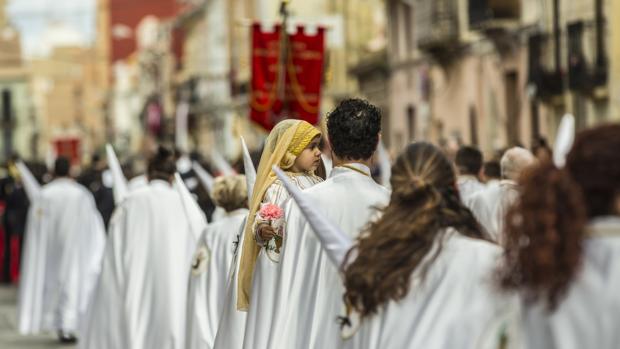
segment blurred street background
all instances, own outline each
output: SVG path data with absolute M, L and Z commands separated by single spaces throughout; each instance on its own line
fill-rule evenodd
M 0 348 L 39 348 L 57 345 L 53 336 L 19 337 L 15 329 L 16 285 L 19 279 L 19 261 L 29 203 L 15 167 L 17 159 L 24 160 L 41 184 L 50 180 L 46 170 L 59 155 L 69 157 L 80 182 L 90 189 L 107 224 L 114 206 L 109 176 L 105 177 L 105 144 L 113 145 L 128 180 L 144 173 L 145 160 L 159 142 L 176 148 L 179 170 L 209 218 L 215 207 L 191 173 L 194 160 L 214 175 L 233 171 L 242 172 L 240 136 L 244 138 L 257 162 L 262 142 L 273 125 L 283 118 L 301 118 L 321 127 L 326 115 L 344 98 L 361 97 L 380 107 L 383 113 L 382 142 L 392 157 L 414 140 L 428 140 L 453 153 L 462 145 L 475 145 L 490 161 L 508 147 L 518 145 L 532 149 L 535 154 L 553 144 L 560 119 L 567 113 L 575 115 L 577 129 L 620 119 L 620 0 L 49 0 L 0 0 L 0 229 L 0 279 L 8 285 L 0 289 Z
M 393 154 L 413 139 L 426 139 L 442 144 L 476 144 L 486 155 L 514 144 L 532 146 L 542 138 L 552 143 L 557 124 L 564 112 L 575 114 L 579 128 L 620 117 L 620 21 L 614 20 L 613 14 L 620 14 L 620 0 L 288 0 L 287 32 L 294 34 L 300 26 L 308 36 L 325 29 L 324 47 L 317 115 L 321 117 L 344 97 L 361 96 L 382 107 L 384 114 L 383 141 Z M 123 156 L 140 152 L 152 141 L 172 141 L 183 150 L 207 153 L 214 147 L 229 160 L 239 156 L 239 135 L 243 135 L 251 148 L 258 148 L 265 129 L 251 120 L 252 93 L 259 95 L 253 82 L 252 23 L 258 23 L 263 32 L 274 31 L 273 25 L 282 22 L 281 0 L 0 0 L 0 77 L 2 141 L 0 145 L 0 163 L 15 153 L 27 160 L 43 160 L 61 152 L 84 164 L 108 141 Z
M 52 334 L 32 336 L 20 336 L 16 331 L 16 307 L 17 287 L 5 286 L 0 286 L 0 348 L 15 349 L 63 348 L 70 349 L 76 347 L 71 345 L 63 345 L 59 344 L 56 336 Z

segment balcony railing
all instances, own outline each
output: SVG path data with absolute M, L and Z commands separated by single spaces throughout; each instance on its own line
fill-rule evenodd
M 567 24 L 568 42 L 567 58 L 568 74 L 568 85 L 571 90 L 587 93 L 598 87 L 606 84 L 608 67 L 604 51 L 596 49 L 597 34 L 595 25 L 588 25 L 582 21 L 577 21 Z
M 529 37 L 528 42 L 528 68 L 528 83 L 536 87 L 536 97 L 543 99 L 548 99 L 562 94 L 564 90 L 564 75 L 558 67 L 550 68 L 546 65 L 544 60 L 545 56 L 545 49 L 549 48 L 550 37 L 538 33 Z
M 470 28 L 475 29 L 495 28 L 509 26 L 519 23 L 521 15 L 521 0 L 468 0 L 468 6 L 469 22 Z
M 440 50 L 444 48 L 453 47 L 459 40 L 459 21 L 457 0 L 424 0 L 416 2 L 415 20 L 417 24 L 416 31 L 416 38 L 419 48 L 424 51 L 429 51 Z

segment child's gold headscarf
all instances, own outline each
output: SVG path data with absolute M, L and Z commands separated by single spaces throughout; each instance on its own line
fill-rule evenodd
M 254 235 L 252 229 L 255 220 L 255 216 L 259 209 L 265 193 L 269 187 L 276 179 L 271 166 L 276 165 L 285 170 L 292 167 L 296 158 L 320 132 L 308 122 L 299 120 L 285 120 L 278 123 L 273 129 L 269 135 L 262 154 L 257 172 L 257 176 L 253 194 L 249 204 L 249 213 L 244 230 L 243 247 L 241 253 L 238 281 L 238 287 L 237 310 L 247 310 L 250 302 L 252 279 L 256 261 L 261 248 L 254 240 Z

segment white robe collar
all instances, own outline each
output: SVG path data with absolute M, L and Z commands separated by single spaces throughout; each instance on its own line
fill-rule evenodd
M 158 179 L 154 179 L 149 182 L 149 186 L 157 187 L 161 187 L 170 188 L 173 186 L 168 182 L 163 180 Z
M 591 237 L 620 237 L 620 216 L 605 216 L 603 217 L 599 217 L 592 219 L 588 225 L 587 230 L 587 234 Z
M 501 187 L 505 187 L 516 188 L 517 186 L 517 182 L 513 180 L 507 179 L 503 179 L 499 181 L 500 188 Z
M 469 182 L 471 181 L 480 182 L 479 178 L 473 175 L 467 174 L 462 174 L 464 175 L 460 175 L 456 178 L 459 183 L 464 182 Z
M 69 177 L 56 177 L 58 178 L 54 178 L 50 183 L 63 183 L 68 184 L 76 182 L 71 178 Z
M 484 184 L 488 186 L 490 186 L 499 185 L 501 181 L 500 179 L 491 179 L 489 180 L 485 183 Z
M 351 162 L 352 163 L 347 163 L 338 166 L 334 166 L 330 174 L 330 178 L 343 174 L 347 173 L 358 172 L 352 169 L 353 168 L 358 170 L 364 174 L 370 177 L 371 176 L 371 172 L 369 167 L 361 163 Z M 347 167 L 352 167 L 348 169 Z

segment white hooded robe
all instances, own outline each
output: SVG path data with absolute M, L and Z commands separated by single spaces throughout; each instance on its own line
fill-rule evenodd
M 90 308 L 84 336 L 79 342 L 79 347 L 91 349 L 108 349 L 112 348 L 135 349 L 149 348 L 176 349 L 185 349 L 185 333 L 187 286 L 192 259 L 196 246 L 196 236 L 193 231 L 179 191 L 165 181 L 154 180 L 144 187 L 133 191 L 117 208 L 110 223 L 109 234 L 98 288 Z
M 187 341 L 186 348 L 191 349 L 212 349 L 226 299 L 228 276 L 233 263 L 234 252 L 239 231 L 244 223 L 248 213 L 248 209 L 240 209 L 228 213 L 219 221 L 208 226 L 199 240 L 197 250 L 194 256 L 189 284 L 187 312 Z
M 98 277 L 105 243 L 105 228 L 91 193 L 72 179 L 59 177 L 43 187 L 40 193 L 32 202 L 28 216 L 26 238 L 21 274 L 18 303 L 18 322 L 19 332 L 23 334 L 35 334 L 41 331 L 60 330 L 71 333 L 77 332 L 85 314 Z

